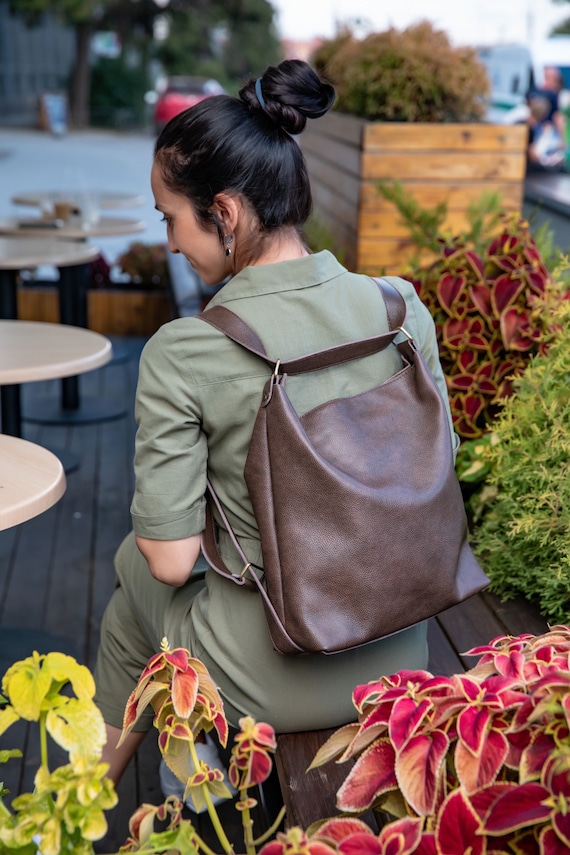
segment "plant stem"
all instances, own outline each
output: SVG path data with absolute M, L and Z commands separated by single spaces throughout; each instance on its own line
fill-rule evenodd
M 228 839 L 224 831 L 215 807 L 212 801 L 209 789 L 205 782 L 201 788 L 213 828 L 220 843 L 224 851 L 228 855 L 233 855 L 233 848 Z M 190 755 L 196 772 L 200 770 L 200 762 L 196 752 L 195 744 L 192 740 L 189 744 Z
M 47 769 L 48 769 L 48 759 L 47 736 L 47 726 L 46 728 L 47 710 L 40 713 L 39 723 L 40 733 L 41 759 L 41 765 Z
M 276 831 L 281 824 L 286 813 L 286 809 L 284 805 L 280 811 L 277 817 L 269 829 L 261 835 L 254 840 L 253 842 L 256 847 L 262 844 L 268 840 Z
M 244 842 L 246 849 L 246 855 L 255 855 L 255 847 L 253 841 L 253 835 L 252 831 L 253 827 L 250 811 L 248 807 L 244 807 L 242 811 L 242 823 L 244 835 Z M 243 802 L 247 802 L 248 797 L 247 788 L 240 788 L 240 800 Z

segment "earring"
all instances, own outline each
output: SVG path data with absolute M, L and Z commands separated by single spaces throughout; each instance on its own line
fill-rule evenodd
M 234 236 L 233 234 L 231 235 L 226 235 L 224 239 L 225 244 L 226 246 L 225 253 L 227 257 L 231 256 L 232 252 L 230 246 L 233 242 L 234 240 Z

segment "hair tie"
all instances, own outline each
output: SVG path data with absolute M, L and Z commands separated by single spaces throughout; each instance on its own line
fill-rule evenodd
M 258 78 L 255 83 L 255 91 L 260 105 L 263 111 L 267 112 L 264 98 L 262 93 L 261 84 L 261 78 Z

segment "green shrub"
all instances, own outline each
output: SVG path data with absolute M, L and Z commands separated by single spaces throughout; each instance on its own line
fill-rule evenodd
M 553 624 L 570 621 L 570 302 L 564 301 L 555 314 L 560 327 L 546 354 L 536 355 L 522 375 L 513 381 L 515 392 L 506 402 L 493 427 L 493 441 L 484 446 L 482 455 L 490 470 L 486 483 L 495 489 L 497 496 L 475 531 L 475 550 L 491 580 L 491 589 L 505 600 L 520 594 L 538 602 L 542 615 Z
M 399 31 L 394 28 L 359 39 L 346 31 L 321 46 L 312 57 L 315 67 L 333 83 L 337 90 L 336 110 L 372 120 L 415 122 L 466 122 L 482 120 L 490 85 L 486 70 L 477 58 L 475 49 L 467 47 L 453 47 L 446 33 L 436 29 L 427 20 Z

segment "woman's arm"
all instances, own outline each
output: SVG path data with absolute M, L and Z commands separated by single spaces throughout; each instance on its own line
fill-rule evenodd
M 200 553 L 200 534 L 178 540 L 154 540 L 139 536 L 135 536 L 136 543 L 141 553 L 147 562 L 152 576 L 159 581 L 175 587 L 180 587 L 188 580 Z

